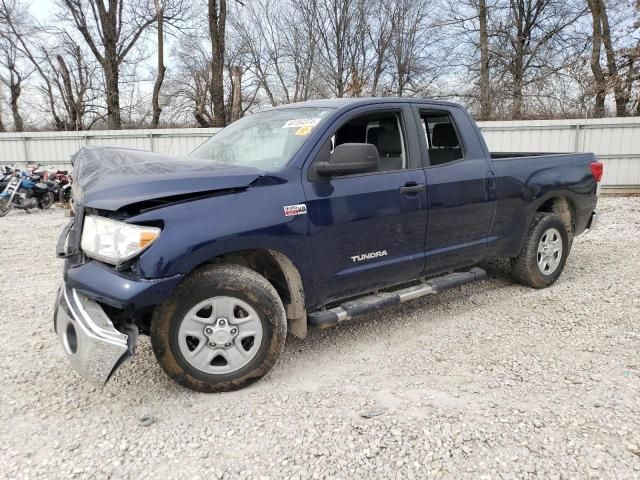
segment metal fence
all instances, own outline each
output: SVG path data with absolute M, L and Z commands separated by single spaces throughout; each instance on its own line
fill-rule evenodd
M 604 164 L 603 188 L 608 192 L 632 193 L 640 191 L 640 117 L 584 120 L 505 121 L 495 122 L 480 122 L 479 125 L 490 150 L 495 151 L 534 152 L 594 152 Z
M 640 192 L 640 118 L 609 118 L 611 119 L 479 122 L 479 125 L 491 151 L 588 152 L 595 152 L 605 165 L 603 186 L 607 191 L 620 192 Z M 179 155 L 188 153 L 218 130 L 212 129 L 191 128 L 187 129 L 162 129 L 106 131 L 10 133 L 0 133 L 0 165 L 35 163 L 68 167 L 71 155 L 84 145 L 107 145 L 148 150 Z
M 103 131 L 4 133 L 0 134 L 0 166 L 6 164 L 18 164 L 23 165 L 29 163 L 56 166 L 63 168 L 70 166 L 70 157 L 84 145 L 100 145 L 139 149 L 179 155 L 186 155 L 219 130 L 215 128 L 186 128 L 180 129 L 109 130 Z

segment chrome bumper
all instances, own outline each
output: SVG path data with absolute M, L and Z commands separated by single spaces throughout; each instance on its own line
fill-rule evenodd
M 588 222 L 585 230 L 584 233 L 587 233 L 596 227 L 599 221 L 599 214 L 595 211 L 593 211 Z
M 84 378 L 96 384 L 101 385 L 105 384 L 116 369 L 132 355 L 136 337 L 135 333 L 128 335 L 117 330 L 100 305 L 91 299 L 81 294 L 63 283 L 59 291 L 54 316 L 54 323 L 56 332 L 64 350 L 74 369 Z

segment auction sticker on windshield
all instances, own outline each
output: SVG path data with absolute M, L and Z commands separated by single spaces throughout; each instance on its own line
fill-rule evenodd
M 284 124 L 282 128 L 292 128 L 309 127 L 311 128 L 317 125 L 322 119 L 318 117 L 311 118 L 295 119 L 289 120 Z
M 312 130 L 312 127 L 310 126 L 301 126 L 303 127 L 299 127 L 294 133 L 294 135 L 301 136 L 305 136 L 309 134 Z

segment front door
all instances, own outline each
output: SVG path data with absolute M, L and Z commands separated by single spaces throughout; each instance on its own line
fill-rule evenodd
M 311 239 L 314 253 L 315 287 L 307 300 L 310 306 L 410 280 L 419 276 L 424 268 L 424 241 L 426 230 L 426 180 L 419 156 L 419 143 L 410 108 L 401 106 L 394 108 L 387 106 L 383 109 L 359 109 L 359 113 L 349 114 L 332 129 L 316 161 L 323 160 L 335 146 L 344 143 L 370 143 L 377 147 L 380 159 L 379 170 L 372 173 L 334 177 L 330 179 L 314 178 L 310 167 L 308 181 L 304 182 Z

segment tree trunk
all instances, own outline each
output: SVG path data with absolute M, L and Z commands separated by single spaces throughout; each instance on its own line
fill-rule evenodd
M 518 120 L 522 118 L 523 98 L 524 74 L 523 70 L 524 54 L 522 50 L 518 49 L 514 53 L 515 57 L 512 66 L 513 83 L 512 92 L 512 115 L 511 113 L 512 120 Z
M 104 69 L 105 75 L 106 94 L 107 112 L 107 128 L 111 130 L 116 130 L 121 129 L 121 118 L 119 98 L 119 88 L 118 81 L 119 75 L 117 65 L 112 68 L 107 64 Z
M 525 32 L 527 21 L 522 17 L 527 13 L 522 10 L 523 5 L 514 7 L 515 2 L 511 2 L 516 30 L 513 57 L 511 61 L 511 74 L 513 78 L 513 86 L 511 92 L 511 120 L 520 120 L 522 117 L 522 91 L 524 87 L 524 57 L 526 49 L 527 39 Z
M 372 83 L 371 94 L 373 97 L 377 96 L 378 85 L 382 75 L 383 65 L 384 56 L 380 54 L 378 54 L 374 71 Z
M 233 122 L 241 118 L 242 114 L 242 99 L 241 92 L 242 68 L 237 66 L 231 68 L 232 78 L 232 96 L 230 121 Z
M 479 15 L 480 37 L 480 118 L 487 121 L 491 116 L 490 91 L 489 62 L 489 47 L 487 25 L 487 13 L 486 0 L 479 0 Z
M 73 90 L 70 73 L 62 56 L 57 54 L 56 59 L 58 63 L 64 89 L 67 100 L 69 120 L 69 129 L 78 130 L 78 115 L 77 104 Z
M 119 92 L 119 71 L 117 51 L 117 45 L 111 41 L 107 41 L 105 47 L 105 53 L 102 65 L 105 77 L 107 116 L 107 128 L 111 130 L 114 129 L 121 129 L 121 116 Z
M 225 41 L 226 19 L 226 0 L 209 0 L 208 7 L 208 17 L 212 51 L 211 74 L 212 72 L 210 90 L 212 99 L 214 114 L 213 127 L 224 127 L 226 124 L 226 117 L 224 97 L 224 63 Z
M 12 77 L 10 85 L 10 106 L 13 118 L 14 127 L 14 131 L 19 132 L 24 132 L 24 123 L 20 113 L 19 108 L 18 101 L 21 94 L 21 81 L 19 78 L 16 82 Z
M 121 115 L 119 91 L 119 66 L 122 59 L 119 53 L 119 33 L 116 19 L 116 15 L 121 14 L 121 10 L 115 6 L 117 2 L 109 0 L 109 11 L 101 11 L 101 22 L 104 50 L 104 54 L 100 62 L 104 71 L 106 95 L 107 117 L 107 128 L 117 130 L 121 129 Z
M 616 106 L 616 116 L 621 117 L 626 116 L 626 106 L 628 98 L 626 97 L 623 84 L 618 74 L 618 70 L 615 57 L 615 51 L 612 43 L 607 11 L 604 0 L 594 0 L 598 2 L 599 6 L 602 34 L 602 39 L 605 49 L 609 76 L 609 80 L 613 87 Z
M 164 64 L 164 58 L 163 54 L 164 46 L 164 36 L 163 32 L 164 28 L 164 7 L 160 4 L 159 0 L 155 0 L 157 20 L 157 59 L 158 71 L 156 80 L 154 86 L 152 100 L 152 113 L 151 128 L 157 128 L 162 110 L 159 103 L 160 92 L 166 72 L 166 68 Z
M 13 95 L 13 88 L 10 103 L 13 118 L 14 128 L 14 132 L 24 132 L 24 124 L 23 120 L 19 111 L 18 101 L 18 97 Z
M 593 33 L 591 59 L 591 70 L 594 76 L 595 83 L 594 88 L 595 92 L 594 103 L 594 118 L 601 118 L 605 116 L 605 102 L 607 86 L 606 81 L 600 62 L 602 40 L 601 19 L 600 4 L 599 0 L 589 0 L 588 5 L 591 11 L 593 23 Z
M 6 128 L 3 122 L 2 115 L 2 107 L 0 104 L 0 132 L 6 132 Z M 2 100 L 3 99 L 1 87 L 2 87 L 2 84 L 0 82 L 0 100 Z

